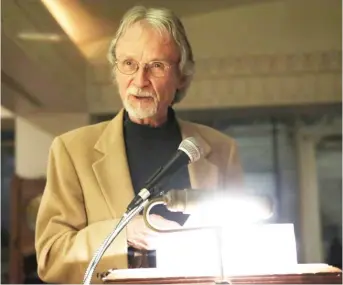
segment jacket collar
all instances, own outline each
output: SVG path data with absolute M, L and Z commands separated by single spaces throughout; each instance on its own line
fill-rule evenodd
M 123 116 L 124 112 L 122 109 L 109 123 L 94 146 L 95 150 L 103 154 L 100 159 L 94 162 L 92 166 L 103 195 L 108 205 L 113 216 L 118 218 L 126 211 L 126 207 L 134 197 L 134 192 L 130 176 L 125 147 L 123 128 Z M 192 188 L 211 188 L 218 183 L 218 170 L 216 165 L 211 162 L 208 158 L 211 152 L 211 147 L 201 133 L 197 125 L 181 120 L 177 118 L 180 127 L 182 138 L 193 137 L 197 140 L 203 150 L 203 157 L 198 161 L 188 165 L 190 180 Z

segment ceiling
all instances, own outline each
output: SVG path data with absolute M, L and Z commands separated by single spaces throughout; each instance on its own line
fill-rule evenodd
M 2 71 L 2 105 L 16 113 L 22 114 L 40 112 L 87 112 L 86 84 L 87 78 L 86 70 L 88 65 L 106 61 L 105 56 L 109 41 L 113 35 L 124 12 L 133 5 L 142 4 L 146 6 L 162 6 L 170 8 L 181 17 L 189 17 L 221 9 L 233 8 L 240 5 L 249 5 L 272 0 L 218 0 L 214 1 L 204 0 L 154 0 L 142 1 L 128 0 L 124 1 L 106 0 L 60 0 L 56 1 L 46 0 L 13 0 L 9 1 L 2 1 Z
M 1 56 L 2 66 L 2 105 L 13 111 L 21 113 L 37 112 L 43 109 L 60 111 L 69 104 L 71 109 L 80 110 L 86 106 L 82 106 L 84 94 L 83 88 L 85 79 L 84 72 L 86 61 L 74 44 L 67 36 L 40 1 L 26 0 L 28 1 L 2 1 L 2 52 Z M 62 38 L 58 41 L 53 41 L 45 39 L 24 39 L 20 36 L 41 35 L 47 34 L 57 35 Z M 64 96 L 67 92 L 69 96 Z
M 89 66 L 96 66 L 106 61 L 106 52 L 110 40 L 117 29 L 119 21 L 127 9 L 135 5 L 156 6 L 163 6 L 171 9 L 182 18 L 188 18 L 225 9 L 234 9 L 246 5 L 253 5 L 280 0 L 148 0 L 141 1 L 131 0 L 120 1 L 112 0 L 8 0 L 2 2 L 2 52 L 1 56 L 2 66 L 1 70 L 2 80 L 1 88 L 2 94 L 2 105 L 13 112 L 20 115 L 45 112 L 76 112 L 87 113 L 89 108 L 87 98 L 87 71 Z
M 152 0 L 145 1 L 129 0 L 124 1 L 102 0 L 82 0 L 82 2 L 85 6 L 86 9 L 96 17 L 108 20 L 109 22 L 116 23 L 128 9 L 136 5 L 141 5 L 153 7 L 160 7 L 162 6 L 170 9 L 176 13 L 180 18 L 193 16 L 218 10 L 232 8 L 243 5 L 254 4 L 258 2 L 263 2 L 260 0 L 215 0 L 211 1 L 207 0 Z

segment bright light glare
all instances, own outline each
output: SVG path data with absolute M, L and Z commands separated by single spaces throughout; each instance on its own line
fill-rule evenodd
M 272 216 L 272 205 L 270 200 L 265 197 L 241 195 L 234 195 L 232 196 L 223 196 L 201 202 L 193 211 L 191 220 L 193 225 L 210 225 L 219 226 L 247 224 L 252 224 L 261 221 L 266 220 Z
M 217 245 L 216 234 L 213 230 L 207 229 L 203 230 L 163 234 L 159 236 L 158 245 L 156 249 L 156 256 L 157 268 L 163 270 L 171 270 L 179 276 L 194 276 L 201 275 L 205 276 L 218 275 L 220 272 L 219 253 Z
M 219 213 L 225 221 L 235 222 L 240 224 L 243 223 L 254 223 L 269 218 L 271 215 L 271 206 L 267 204 L 267 200 L 260 198 L 256 197 L 240 196 L 238 197 L 224 198 L 220 200 L 211 202 L 209 211 L 214 213 L 219 211 Z
M 242 226 L 237 228 L 223 227 L 223 237 L 222 250 L 224 259 L 225 269 L 228 274 L 257 274 L 264 272 L 272 273 L 281 269 L 289 268 L 297 264 L 297 255 L 294 228 L 292 224 L 266 224 L 262 225 L 251 225 L 247 227 Z
M 297 263 L 296 245 L 295 241 L 294 228 L 292 224 L 266 224 L 262 225 L 253 225 L 245 227 L 235 227 L 229 226 L 222 229 L 220 237 L 222 246 L 220 250 L 223 255 L 223 263 L 225 274 L 230 275 L 265 274 L 277 271 L 286 271 L 294 267 Z M 157 248 L 157 268 L 163 270 L 171 270 L 185 276 L 197 276 L 220 275 L 220 265 L 218 241 L 216 231 L 207 229 L 188 232 L 184 232 L 168 234 L 163 234 L 159 239 L 159 245 Z

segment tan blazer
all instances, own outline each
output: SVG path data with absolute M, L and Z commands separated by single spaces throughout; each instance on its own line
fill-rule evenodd
M 127 206 L 134 196 L 134 192 L 130 178 L 123 136 L 123 110 L 111 121 L 80 128 L 62 135 L 54 139 L 50 151 L 47 176 L 47 182 L 38 213 L 36 231 L 36 247 L 38 263 L 38 273 L 41 279 L 50 283 L 81 283 L 86 269 L 91 259 L 103 241 L 114 228 Z M 204 149 L 204 157 L 198 161 L 188 166 L 192 188 L 225 188 L 241 183 L 242 172 L 238 156 L 236 144 L 233 139 L 211 128 L 193 123 L 178 120 L 183 139 L 192 136 L 198 140 Z M 107 250 L 97 267 L 94 276 L 111 268 L 127 268 L 127 250 L 126 233 L 124 229 Z M 101 282 L 94 278 L 92 282 Z

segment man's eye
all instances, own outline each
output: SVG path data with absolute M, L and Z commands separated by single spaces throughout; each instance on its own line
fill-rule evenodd
M 130 66 L 134 64 L 134 61 L 130 60 L 124 60 L 123 64 L 127 66 Z
M 164 64 L 160 62 L 154 62 L 151 64 L 152 68 L 155 68 L 164 69 Z

